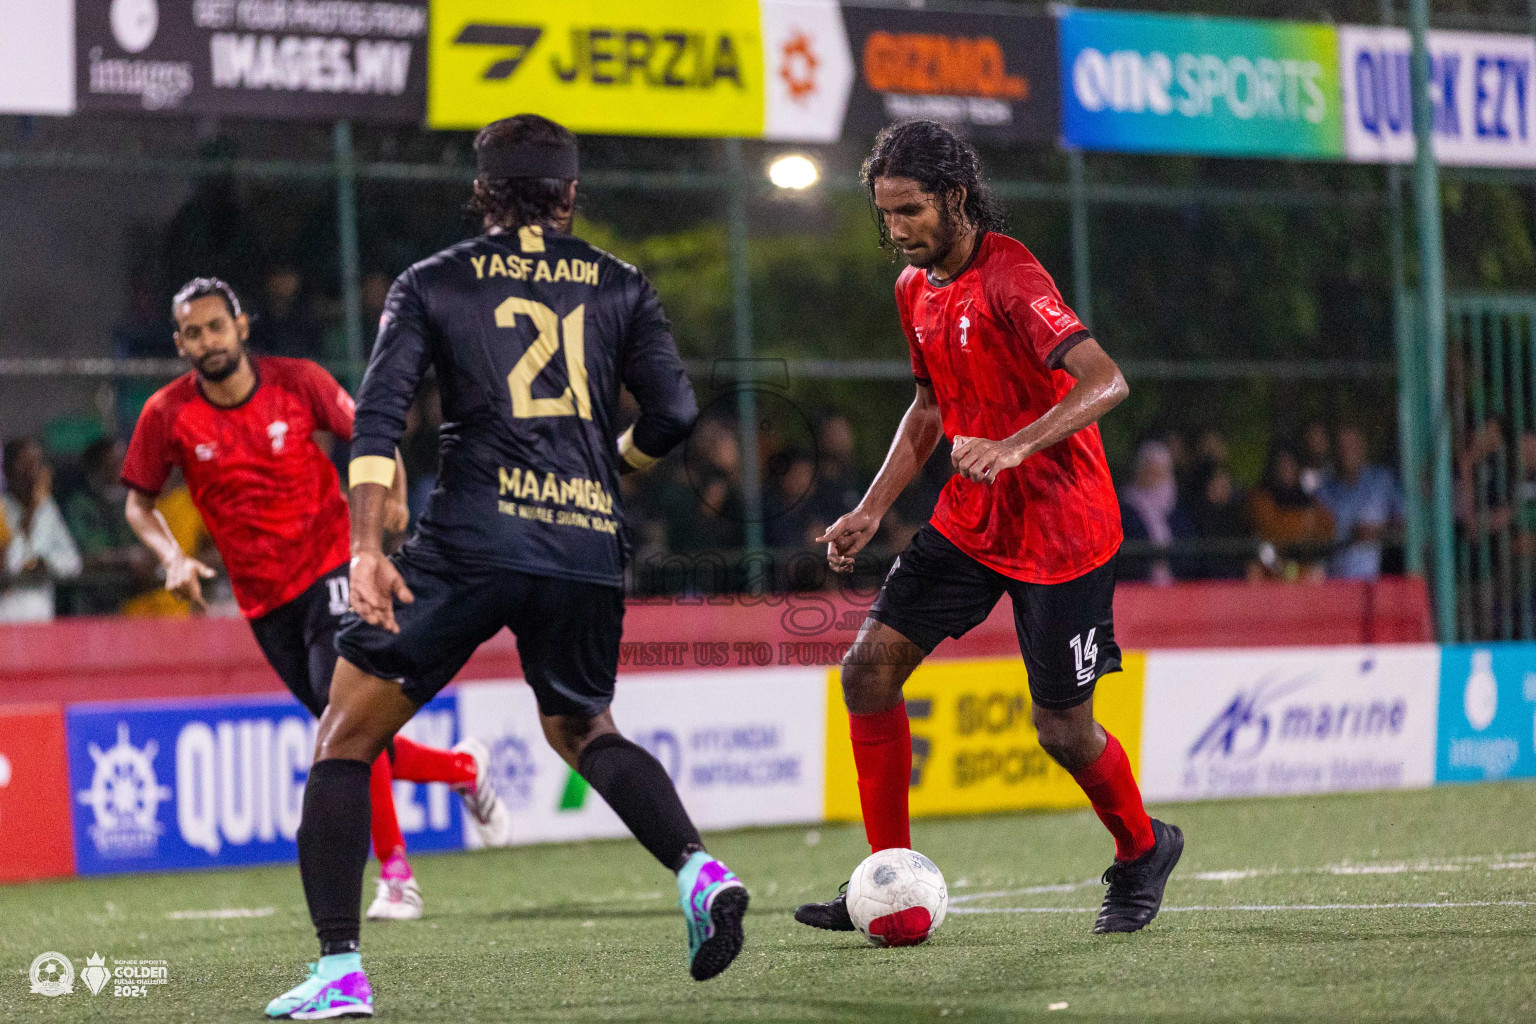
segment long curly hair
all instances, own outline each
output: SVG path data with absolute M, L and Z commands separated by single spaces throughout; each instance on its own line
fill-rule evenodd
M 570 180 L 555 178 L 503 178 L 489 179 L 476 177 L 469 208 L 472 213 L 505 230 L 513 230 L 528 225 L 553 223 L 564 210 Z M 569 130 L 552 120 L 533 114 L 522 114 L 492 122 L 480 130 L 473 143 L 476 153 L 488 146 L 499 148 L 524 144 L 542 145 L 575 143 L 575 138 Z
M 877 134 L 871 153 L 862 165 L 861 174 L 883 247 L 893 249 L 887 229 L 874 204 L 874 186 L 877 178 L 909 177 L 938 201 L 940 214 L 946 222 L 958 215 L 978 230 L 1001 231 L 1006 229 L 1006 212 L 982 177 L 981 162 L 974 148 L 946 125 L 932 120 L 909 120 L 887 126 Z

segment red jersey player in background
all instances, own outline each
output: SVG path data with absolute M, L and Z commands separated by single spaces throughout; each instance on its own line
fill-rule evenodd
M 1092 698 L 1098 677 L 1122 667 L 1113 631 L 1114 559 L 1122 539 L 1117 500 L 1096 423 L 1129 393 L 1118 367 L 1064 303 L 1051 277 L 1024 244 L 1001 233 L 1002 212 L 984 185 L 975 151 L 936 121 L 911 121 L 881 131 L 862 172 L 886 242 L 909 261 L 895 289 L 916 383 L 916 398 L 903 419 L 883 466 L 858 506 L 833 524 L 823 537 L 832 569 L 847 572 L 893 502 L 926 463 L 943 433 L 952 438 L 952 476 L 930 519 L 895 562 L 841 670 L 866 831 L 872 850 L 910 847 L 908 796 L 913 754 L 902 686 L 913 670 L 946 636 L 959 637 L 986 618 L 1004 592 L 1010 594 L 1041 747 L 1080 784 L 1115 841 L 1115 861 L 1103 876 L 1108 888 L 1094 932 L 1137 932 L 1154 918 L 1184 842 L 1179 828 L 1148 817 L 1124 748 L 1093 719 Z M 798 908 L 796 919 L 817 928 L 852 930 L 844 895 Z
M 349 511 L 334 466 L 313 437 L 318 430 L 351 440 L 354 407 L 351 397 L 322 367 L 308 360 L 250 355 L 245 348 L 250 325 L 231 286 L 216 278 L 197 278 L 186 285 L 173 299 L 176 350 L 193 368 L 150 397 L 137 422 L 122 469 L 129 524 L 164 565 L 167 588 L 202 610 L 201 580 L 213 577 L 212 569 L 183 552 L 153 506 L 173 467 L 179 467 L 228 571 L 237 601 L 273 669 L 300 702 L 318 718 L 326 708 L 336 657 L 333 638 L 349 603 Z M 373 765 L 370 784 L 373 847 L 383 867 L 369 919 L 411 919 L 421 917 L 422 899 L 407 860 L 392 795 L 392 779 L 447 783 L 460 793 L 488 845 L 506 842 L 509 816 L 487 779 L 488 752 L 479 741 L 467 741 L 447 752 L 399 738 Z M 403 531 L 407 524 L 402 477 L 398 473 L 391 527 Z

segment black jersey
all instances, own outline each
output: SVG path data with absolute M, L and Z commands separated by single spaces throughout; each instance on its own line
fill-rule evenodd
M 621 383 L 637 398 L 641 415 L 624 442 L 633 463 L 663 455 L 685 437 L 697 414 L 696 401 L 656 292 L 637 269 L 577 238 L 534 227 L 467 240 L 412 266 L 395 280 L 357 403 L 352 456 L 394 456 L 412 400 L 429 365 L 437 370 L 443 409 L 438 480 L 410 545 L 464 568 L 505 567 L 532 574 L 619 585 L 627 548 L 619 499 L 618 411 Z

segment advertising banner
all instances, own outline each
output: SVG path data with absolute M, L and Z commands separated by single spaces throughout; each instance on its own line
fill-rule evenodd
M 292 861 L 297 857 L 296 838 L 317 723 L 292 698 L 275 696 L 230 700 L 77 704 L 67 710 L 69 788 L 78 871 L 82 874 L 149 871 Z M 395 782 L 399 823 L 412 851 L 462 848 L 461 802 L 443 784 L 417 785 Z M 451 746 L 457 717 L 453 697 L 439 697 L 425 706 L 402 732 L 431 745 Z
M 758 0 L 722 0 L 707 4 L 678 0 L 568 0 L 555 4 L 534 0 L 432 0 L 428 126 L 435 128 L 477 128 L 494 119 L 528 111 L 545 115 L 578 132 L 670 136 L 759 136 L 764 126 L 764 64 Z
M 824 781 L 824 669 L 790 668 L 667 673 L 620 679 L 613 707 L 614 720 L 626 736 L 654 754 L 667 770 L 696 825 L 703 829 L 820 821 Z M 532 691 L 522 682 L 463 683 L 458 690 L 461 733 L 483 739 L 491 749 L 494 785 L 514 817 L 513 842 L 518 844 L 628 835 L 624 825 L 599 796 L 550 748 L 543 736 Z
M 1070 146 L 1093 150 L 1250 156 L 1336 158 L 1344 153 L 1337 33 L 1333 26 L 1280 21 L 1260 21 L 1068 10 L 1059 18 L 1063 140 Z
M 1536 167 L 1536 127 L 1532 113 L 1536 41 L 1532 36 L 1437 31 L 1428 33 L 1433 135 L 1436 158 L 1446 165 Z M 1415 150 L 1411 111 L 1410 39 L 1406 29 L 1348 26 L 1338 29 L 1344 103 L 1346 157 L 1354 162 L 1412 162 Z
M 765 63 L 765 108 L 763 136 L 776 141 L 835 142 L 840 137 L 854 72 L 841 7 L 836 0 L 761 0 L 762 45 Z
M 322 3 L 296 0 L 79 0 L 76 15 L 76 78 L 79 109 L 248 116 L 279 119 L 352 119 L 420 123 L 425 109 L 427 0 L 328 0 Z
M 0 709 L 0 883 L 71 875 L 75 868 L 70 826 L 70 809 L 63 711 L 56 706 L 21 705 Z
M 74 53 L 74 0 L 16 0 L 5 5 L 0 40 L 0 114 L 68 115 L 75 108 Z
M 1430 644 L 1395 647 L 1281 648 L 1215 652 L 1153 651 L 1147 658 L 1141 775 L 1143 794 L 1150 800 L 1180 800 L 1421 787 L 1433 783 L 1440 651 Z
M 1071 776 L 1054 762 L 1040 746 L 1032 721 L 1026 669 L 1018 658 L 981 661 L 934 661 L 917 668 L 904 688 L 914 747 L 909 809 L 914 816 L 1087 806 L 1088 801 Z M 828 820 L 859 820 L 861 813 L 847 717 L 842 700 L 838 669 L 826 674 L 827 726 L 827 789 L 825 813 Z M 1120 739 L 1134 767 L 1142 745 L 1142 684 L 1145 656 L 1136 652 L 1124 653 L 1124 672 L 1104 677 L 1095 693 L 1095 715 L 1105 728 Z
M 913 117 L 931 118 L 967 127 L 970 134 L 997 142 L 1054 143 L 1058 133 L 1056 22 L 1050 15 L 975 14 L 890 8 L 848 8 L 843 13 L 858 71 L 848 113 L 848 130 L 870 135 L 887 123 Z
M 1442 652 L 1436 782 L 1465 782 L 1536 776 L 1536 644 L 1499 644 L 1480 647 L 1460 645 L 1444 647 Z

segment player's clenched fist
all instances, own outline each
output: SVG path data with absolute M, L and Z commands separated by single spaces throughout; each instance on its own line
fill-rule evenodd
M 952 447 L 951 462 L 957 473 L 975 482 L 989 484 L 994 482 L 998 473 L 1019 465 L 1023 458 L 1023 452 L 1015 445 L 1007 441 L 997 441 L 974 437 L 957 436 Z
M 396 600 L 404 604 L 413 603 L 414 596 L 393 563 L 379 551 L 366 551 L 355 555 L 352 560 L 350 574 L 350 606 L 364 621 L 393 633 L 400 632 L 392 610 Z
M 822 536 L 816 538 L 816 542 L 828 544 L 828 564 L 834 571 L 845 573 L 853 571 L 855 557 L 867 544 L 877 531 L 881 522 L 881 517 L 857 508 L 838 519 Z

